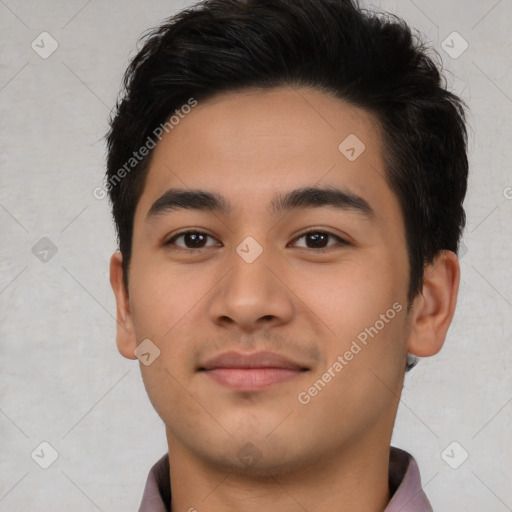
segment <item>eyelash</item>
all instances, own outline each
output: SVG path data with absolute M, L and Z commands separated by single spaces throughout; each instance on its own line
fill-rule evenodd
M 334 234 L 327 231 L 316 229 L 312 229 L 298 235 L 293 241 L 294 242 L 310 234 L 322 234 L 337 239 L 338 242 L 330 245 L 324 248 L 316 248 L 300 247 L 303 249 L 308 249 L 315 252 L 326 253 L 340 248 L 340 246 L 347 246 L 349 243 L 337 235 Z M 177 234 L 164 243 L 164 246 L 174 245 L 179 250 L 191 253 L 192 252 L 197 252 L 202 249 L 208 248 L 209 247 L 189 248 L 178 246 L 176 246 L 174 242 L 181 236 L 189 234 L 204 235 L 213 239 L 214 237 L 205 232 L 199 231 L 189 230 Z

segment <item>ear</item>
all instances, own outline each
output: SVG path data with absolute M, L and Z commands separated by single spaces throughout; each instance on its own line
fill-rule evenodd
M 129 296 L 124 284 L 123 277 L 122 256 L 121 252 L 117 251 L 112 256 L 110 260 L 110 281 L 115 297 L 117 306 L 116 311 L 117 318 L 116 337 L 117 348 L 122 355 L 129 359 L 136 359 L 134 352 L 137 346 L 136 337 L 131 314 Z
M 460 268 L 457 256 L 453 251 L 443 250 L 438 255 L 432 264 L 425 266 L 422 292 L 414 299 L 412 317 L 411 332 L 408 342 L 408 352 L 419 357 L 431 356 L 439 352 L 443 345 L 454 314 L 459 286 L 460 276 Z

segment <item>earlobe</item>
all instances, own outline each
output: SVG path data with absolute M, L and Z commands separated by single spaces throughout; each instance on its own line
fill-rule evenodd
M 110 282 L 115 296 L 116 304 L 116 342 L 119 352 L 125 357 L 129 359 L 136 359 L 134 352 L 137 346 L 136 338 L 133 324 L 128 293 L 125 287 L 123 277 L 122 256 L 121 252 L 117 251 L 112 256 L 110 260 Z
M 452 321 L 455 309 L 460 279 L 460 268 L 457 256 L 453 251 L 443 250 L 438 255 L 432 264 L 425 266 L 423 286 L 421 293 L 415 298 L 413 307 L 411 331 L 408 343 L 408 352 L 419 357 L 425 357 L 433 355 L 440 351 L 444 343 L 448 329 Z

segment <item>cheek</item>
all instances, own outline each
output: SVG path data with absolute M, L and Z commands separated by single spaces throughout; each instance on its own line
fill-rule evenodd
M 350 258 L 337 265 L 327 265 L 313 269 L 300 269 L 291 276 L 294 291 L 329 329 L 333 335 L 343 338 L 355 336 L 366 327 L 370 326 L 396 302 L 402 304 L 406 297 L 406 284 L 401 274 L 394 269 L 394 262 L 383 254 Z
M 331 269 L 308 280 L 310 286 L 314 281 L 316 286 L 302 287 L 297 283 L 299 293 L 304 297 L 307 304 L 329 329 L 323 328 L 322 345 L 326 355 L 328 368 L 337 361 L 338 356 L 344 357 L 344 368 L 342 372 L 347 380 L 343 387 L 352 389 L 352 393 L 359 393 L 364 389 L 369 392 L 376 383 L 374 374 L 378 375 L 393 388 L 402 373 L 406 349 L 406 333 L 407 329 L 406 314 L 407 282 L 406 270 L 402 268 L 397 272 L 394 259 L 385 255 L 381 255 L 355 259 L 340 266 L 337 271 Z
M 174 331 L 175 326 L 196 308 L 200 306 L 201 301 L 212 287 L 214 282 L 213 278 L 207 270 L 198 274 L 196 266 L 178 266 L 166 261 L 161 262 L 153 260 L 141 264 L 138 269 L 133 271 L 132 280 L 131 301 L 133 318 L 137 334 L 162 340 L 168 338 Z

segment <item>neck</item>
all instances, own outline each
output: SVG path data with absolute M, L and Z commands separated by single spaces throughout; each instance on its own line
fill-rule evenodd
M 294 466 L 293 470 L 274 472 L 270 471 L 264 476 L 252 474 L 235 467 L 222 467 L 207 463 L 191 452 L 167 430 L 170 459 L 170 472 L 172 499 L 171 512 L 185 511 L 234 512 L 259 512 L 263 511 L 296 512 L 312 511 L 319 512 L 383 512 L 391 498 L 388 482 L 390 439 L 366 439 L 352 442 L 349 446 L 314 460 L 310 459 Z

